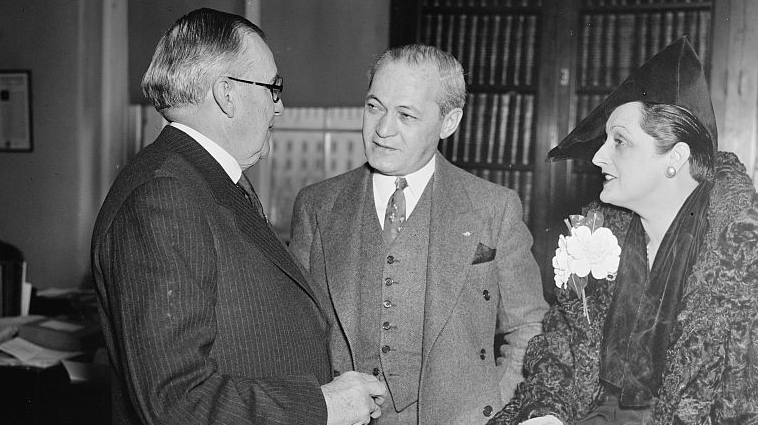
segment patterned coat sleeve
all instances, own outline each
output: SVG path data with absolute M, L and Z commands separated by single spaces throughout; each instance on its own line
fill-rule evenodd
M 590 321 L 585 317 L 581 300 L 569 289 L 556 289 L 557 304 L 552 306 L 543 319 L 543 334 L 537 335 L 529 342 L 524 363 L 525 380 L 518 387 L 514 397 L 488 424 L 493 425 L 518 424 L 530 418 L 552 414 L 568 425 L 583 417 L 597 405 L 597 401 L 602 399 L 602 388 L 599 382 L 600 360 L 600 346 L 602 339 L 602 330 L 607 310 L 612 298 L 614 283 L 603 280 L 596 281 L 591 276 L 586 291 Z M 629 221 L 628 214 L 603 210 L 607 225 L 617 237 L 621 235 Z

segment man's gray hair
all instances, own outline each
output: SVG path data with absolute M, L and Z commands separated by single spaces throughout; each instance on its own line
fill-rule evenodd
M 243 17 L 206 8 L 193 11 L 177 20 L 159 41 L 149 67 L 142 80 L 142 88 L 144 95 L 152 101 L 159 113 L 176 106 L 199 104 L 216 78 L 229 74 L 242 75 L 242 71 L 253 64 L 244 64 L 240 59 L 244 46 L 243 42 L 245 34 L 256 34 L 264 39 L 264 33 L 260 28 Z
M 464 108 L 466 97 L 466 87 L 462 66 L 452 55 L 433 46 L 417 44 L 412 44 L 386 50 L 377 60 L 369 73 L 369 88 L 373 80 L 374 76 L 379 69 L 389 63 L 400 62 L 413 67 L 427 65 L 432 65 L 438 70 L 440 77 L 440 89 L 438 94 L 437 101 L 442 116 L 456 108 Z

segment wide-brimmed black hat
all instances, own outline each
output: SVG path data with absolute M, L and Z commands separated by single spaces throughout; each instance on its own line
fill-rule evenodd
M 683 107 L 692 113 L 708 131 L 713 144 L 713 150 L 717 151 L 717 130 L 710 95 L 702 65 L 687 38 L 682 37 L 659 52 L 646 62 L 623 82 L 598 106 L 594 109 L 565 137 L 548 153 L 547 161 L 555 161 L 573 158 L 590 161 L 605 139 L 605 124 L 612 111 L 620 105 L 634 101 L 647 101 L 655 103 L 671 104 Z

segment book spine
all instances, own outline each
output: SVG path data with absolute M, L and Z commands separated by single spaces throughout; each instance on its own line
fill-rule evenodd
M 498 128 L 499 126 L 498 133 L 499 147 L 497 155 L 497 164 L 503 164 L 505 160 L 504 156 L 508 142 L 509 137 L 508 136 L 509 114 L 511 98 L 510 93 L 501 94 L 500 110 Z
M 638 53 L 635 66 L 639 66 L 645 62 L 648 58 L 648 40 L 650 16 L 646 13 L 644 13 L 639 16 L 635 16 L 638 27 L 637 31 L 638 35 L 637 39 Z
M 599 14 L 594 14 L 592 17 L 592 28 L 593 26 L 591 46 L 592 44 L 592 51 L 590 60 L 591 62 L 591 79 L 590 83 L 592 87 L 598 87 L 601 83 L 601 75 L 602 57 L 603 49 L 602 51 L 603 39 L 603 15 Z
M 511 145 L 510 156 L 508 159 L 508 164 L 513 164 L 517 162 L 518 146 L 520 142 L 521 129 L 520 120 L 521 122 L 522 94 L 515 94 L 513 121 L 511 125 L 511 140 L 510 138 Z
M 497 59 L 500 54 L 499 50 L 501 37 L 501 24 L 502 18 L 499 14 L 494 17 L 492 41 L 493 39 L 491 56 L 489 60 L 489 69 L 488 82 L 491 86 L 496 84 L 496 75 L 498 62 Z
M 524 127 L 521 154 L 521 164 L 528 165 L 532 163 L 532 148 L 534 145 L 534 141 L 532 140 L 533 128 L 534 95 L 526 94 L 524 96 L 524 116 L 523 123 L 524 121 L 523 129 Z
M 517 24 L 516 37 L 514 41 L 515 49 L 514 53 L 513 76 L 513 85 L 518 86 L 522 84 L 523 51 L 525 19 L 525 15 L 518 15 L 518 20 Z
M 634 15 L 628 14 L 619 15 L 618 27 L 619 31 L 619 47 L 618 70 L 617 82 L 621 82 L 629 76 L 632 70 L 633 51 L 634 33 Z
M 616 79 L 616 59 L 615 55 L 617 51 L 615 48 L 614 43 L 617 39 L 616 28 L 616 16 L 612 14 L 606 15 L 606 24 L 604 29 L 605 33 L 605 38 L 604 42 L 605 48 L 604 78 L 603 82 L 605 87 L 612 88 Z
M 665 46 L 669 45 L 674 39 L 674 13 L 670 11 L 666 11 L 663 15 L 663 26 L 662 30 L 663 36 L 663 41 L 662 45 Z
M 501 96 L 494 94 L 492 97 L 492 105 L 490 119 L 488 120 L 489 130 L 487 136 L 487 154 L 485 159 L 487 164 L 492 164 L 497 143 L 497 129 Z
M 434 38 L 434 46 L 441 46 L 443 42 L 442 36 L 444 24 L 444 18 L 442 14 L 437 14 L 435 19 L 436 27 L 434 33 L 435 37 Z
M 579 84 L 581 88 L 587 87 L 588 81 L 589 58 L 590 42 L 592 26 L 591 21 L 591 15 L 585 14 L 583 17 L 583 25 L 581 31 L 581 36 L 580 71 Z
M 435 17 L 431 14 L 424 14 L 424 22 L 423 26 L 424 34 L 422 39 L 425 44 L 432 45 L 433 29 L 435 27 L 434 22 Z
M 491 56 L 489 53 L 492 45 L 491 41 L 490 16 L 483 16 L 480 28 L 480 33 L 478 39 L 480 42 L 478 55 L 475 84 L 486 84 L 485 76 L 485 72 L 487 69 L 487 62 Z
M 462 63 L 465 56 L 465 51 L 467 31 L 467 15 L 459 15 L 458 18 L 459 24 L 459 28 L 457 36 L 457 41 L 455 51 L 455 57 Z
M 477 41 L 477 37 L 479 29 L 479 15 L 471 15 L 471 26 L 468 39 L 469 44 L 468 48 L 469 54 L 467 60 L 466 74 L 467 84 L 470 85 L 474 84 L 473 80 L 474 76 L 474 72 Z
M 512 45 L 513 19 L 513 15 L 507 15 L 505 19 L 504 40 L 503 45 L 504 49 L 502 57 L 502 72 L 500 78 L 501 84 L 508 85 L 511 71 L 511 53 L 513 49 Z
M 535 52 L 537 44 L 536 42 L 537 24 L 537 16 L 531 15 L 527 17 L 526 45 L 525 46 L 526 51 L 525 62 L 525 69 L 524 84 L 530 86 L 534 84 L 533 77 L 535 74 Z
M 444 46 L 439 48 L 443 50 L 452 54 L 454 47 L 456 44 L 456 34 L 457 26 L 456 24 L 458 20 L 456 15 L 448 15 L 447 31 L 447 35 Z
M 650 27 L 650 47 L 648 54 L 651 56 L 658 52 L 662 47 L 661 43 L 662 39 L 662 34 L 661 14 L 657 12 L 651 14 Z

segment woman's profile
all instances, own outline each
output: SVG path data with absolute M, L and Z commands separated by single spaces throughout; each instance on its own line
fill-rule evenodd
M 758 424 L 758 196 L 745 168 L 733 153 L 719 152 L 715 118 L 702 66 L 687 39 L 683 37 L 657 54 L 631 75 L 547 155 L 552 160 L 572 158 L 591 160 L 603 172 L 604 180 L 600 200 L 587 208 L 600 212 L 622 247 L 616 280 L 590 278 L 586 291 L 589 320 L 585 316 L 581 302 L 572 291 L 557 289 L 558 301 L 544 317 L 544 333 L 531 339 L 524 362 L 525 380 L 519 386 L 513 399 L 488 424 Z

